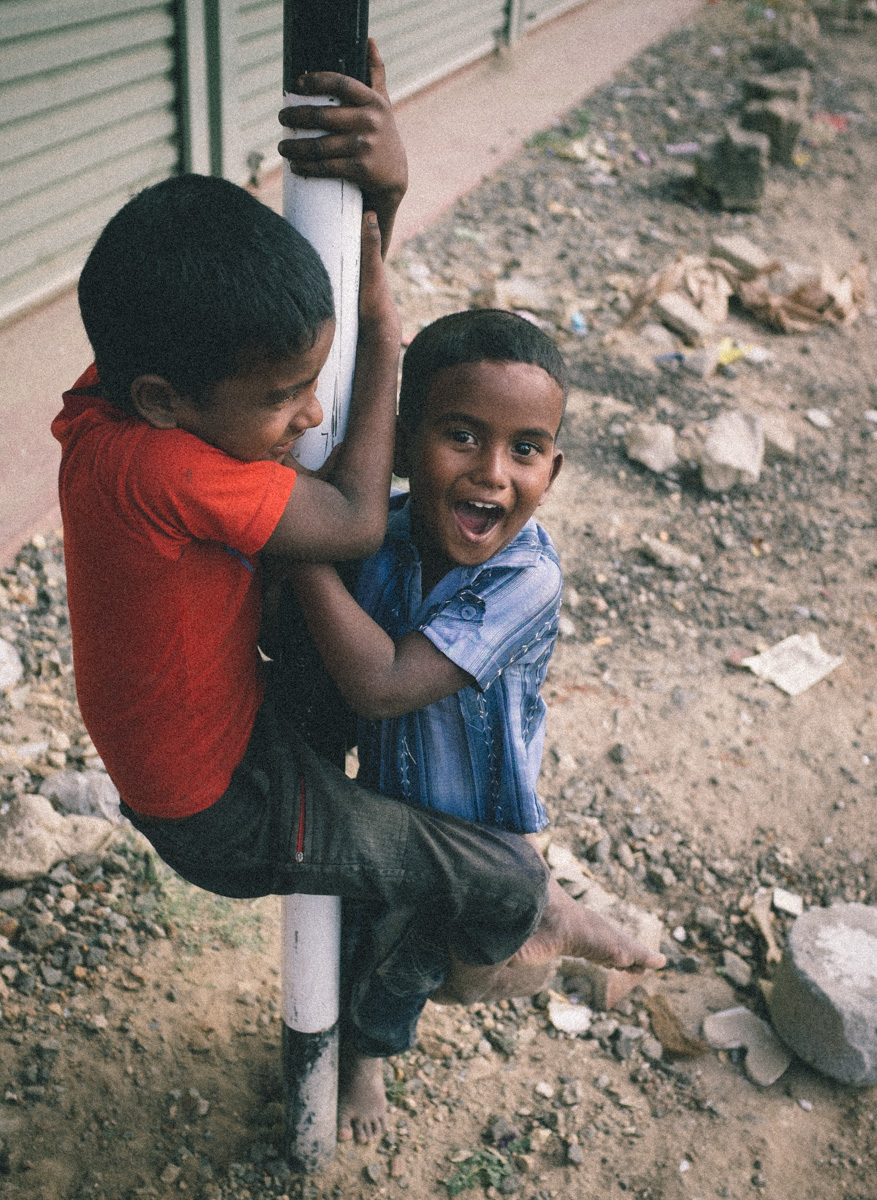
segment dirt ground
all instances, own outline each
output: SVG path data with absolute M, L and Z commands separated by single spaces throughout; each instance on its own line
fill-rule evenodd
M 745 916 L 757 889 L 781 886 L 814 906 L 840 899 L 877 903 L 877 701 L 877 542 L 874 537 L 877 382 L 877 320 L 872 307 L 851 323 L 780 335 L 734 308 L 719 333 L 768 352 L 703 380 L 655 357 L 687 350 L 649 322 L 613 339 L 637 286 L 681 251 L 705 254 L 715 234 L 742 233 L 780 260 L 845 269 L 861 257 L 877 260 L 877 21 L 853 23 L 822 10 L 819 34 L 797 33 L 814 61 L 810 114 L 828 113 L 808 127 L 794 167 L 773 167 L 759 213 L 723 214 L 695 194 L 690 159 L 666 149 L 717 132 L 739 105 L 742 76 L 760 69 L 751 54 L 787 11 L 738 2 L 718 4 L 638 61 L 396 255 L 392 272 L 407 331 L 507 286 L 530 291 L 568 358 L 574 382 L 565 428 L 566 467 L 541 518 L 558 544 L 567 580 L 564 628 L 548 678 L 549 730 L 542 786 L 556 843 L 571 850 L 600 885 L 661 916 L 673 959 L 585 1037 L 561 1035 L 546 1016 L 547 995 L 491 1006 L 427 1007 L 417 1048 L 389 1063 L 390 1131 L 380 1146 L 340 1147 L 333 1165 L 310 1180 L 291 1175 L 281 1160 L 277 901 L 220 902 L 172 880 L 136 841 L 120 843 L 105 862 L 77 862 L 1 905 L 0 1194 L 14 1200 L 151 1197 L 446 1197 L 462 1191 L 555 1200 L 631 1195 L 641 1199 L 876 1200 L 877 1094 L 820 1076 L 798 1060 L 769 1088 L 750 1083 L 738 1052 L 661 1053 L 650 1037 L 649 995 L 663 993 L 692 1039 L 706 1014 L 742 1003 L 764 1016 L 765 943 Z M 27 686 L 0 710 L 0 741 L 10 745 L 53 737 L 70 763 L 87 763 L 88 747 L 73 698 L 56 544 L 26 547 L 17 568 L 0 576 L 0 635 L 15 642 L 28 668 Z M 769 459 L 756 483 L 712 495 L 688 466 L 660 476 L 627 459 L 624 437 L 632 421 L 652 416 L 681 431 L 731 407 L 783 417 L 797 440 L 794 454 Z M 812 632 L 843 664 L 795 699 L 733 663 L 794 633 Z M 59 911 L 65 885 L 76 901 L 59 944 L 85 954 L 73 968 L 62 953 L 53 975 L 27 935 L 34 912 Z M 36 787 L 53 768 L 46 760 L 0 777 L 4 799 Z M 644 552 L 644 533 L 700 559 L 665 569 Z M 751 967 L 751 983 L 722 972 L 727 950 Z M 782 946 L 790 918 L 774 915 L 775 936 Z M 583 138 L 586 157 L 563 157 L 569 144 Z

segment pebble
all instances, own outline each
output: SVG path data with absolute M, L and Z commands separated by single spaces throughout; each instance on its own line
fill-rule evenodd
M 734 986 L 745 989 L 752 983 L 752 967 L 736 953 L 725 949 L 722 954 L 722 972 Z

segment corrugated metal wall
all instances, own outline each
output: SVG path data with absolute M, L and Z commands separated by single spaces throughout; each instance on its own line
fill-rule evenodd
M 276 116 L 281 98 L 283 0 L 0 0 L 0 320 L 72 282 L 103 223 L 136 191 L 181 169 L 215 173 L 244 183 L 256 169 L 267 170 L 278 164 Z M 583 0 L 370 0 L 370 29 L 385 59 L 393 100 L 410 94 Z
M 72 280 L 100 228 L 131 193 L 176 171 L 178 162 L 173 2 L 154 0 L 6 0 L 0 7 L 0 316 Z
M 386 63 L 394 100 L 398 99 L 419 89 L 497 48 L 505 38 L 507 29 L 507 0 L 444 0 L 440 3 L 430 0 L 371 0 L 369 26 Z
M 280 160 L 276 150 L 279 134 L 277 115 L 281 105 L 283 34 L 283 5 L 277 0 L 241 0 L 238 10 L 237 78 L 238 84 L 239 125 L 238 162 L 234 177 L 241 178 L 261 162 L 264 170 L 278 165 Z

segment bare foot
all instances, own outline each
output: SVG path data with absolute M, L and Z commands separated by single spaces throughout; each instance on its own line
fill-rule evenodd
M 382 1135 L 385 1131 L 385 1119 L 387 1107 L 383 1078 L 383 1059 L 366 1057 L 355 1052 L 348 1043 L 340 1047 L 338 1121 L 338 1142 L 354 1141 L 362 1145 Z
M 538 929 L 508 962 L 509 967 L 533 966 L 551 961 L 558 955 L 582 958 L 603 966 L 638 973 L 650 968 L 659 969 L 667 964 L 665 956 L 647 948 L 592 911 L 569 896 L 552 876 L 548 888 L 548 902 Z

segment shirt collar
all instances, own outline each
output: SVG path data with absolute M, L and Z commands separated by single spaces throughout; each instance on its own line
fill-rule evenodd
M 444 580 L 453 585 L 450 591 L 455 592 L 460 586 L 472 584 L 483 571 L 498 568 L 508 568 L 521 569 L 537 565 L 544 549 L 535 518 L 531 517 L 512 542 L 485 562 L 474 566 L 458 566 L 452 569 L 437 586 L 438 591 L 445 592 Z M 387 532 L 387 539 L 395 544 L 397 552 L 403 554 L 410 563 L 420 563 L 419 554 L 411 537 L 411 515 L 410 504 L 407 496 L 399 496 L 392 499 Z

